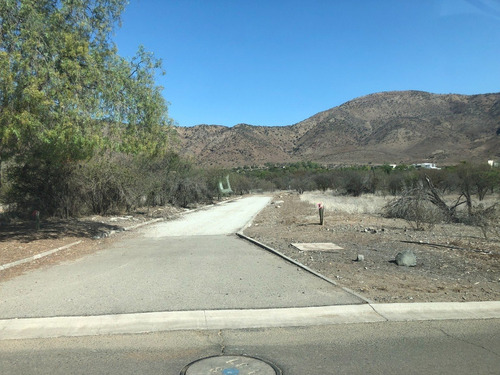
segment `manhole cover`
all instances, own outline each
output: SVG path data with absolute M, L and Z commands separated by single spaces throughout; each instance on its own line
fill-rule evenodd
M 232 356 L 226 355 L 224 356 L 216 356 L 200 359 L 188 365 L 181 371 L 180 375 L 253 375 L 281 375 L 282 373 L 277 367 L 260 359 L 246 356 Z

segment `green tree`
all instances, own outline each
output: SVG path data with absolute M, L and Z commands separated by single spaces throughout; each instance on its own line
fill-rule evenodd
M 97 149 L 108 148 L 136 153 L 158 154 L 166 151 L 169 120 L 167 114 L 167 105 L 154 81 L 156 72 L 161 68 L 161 62 L 141 47 L 135 58 L 129 61 L 117 55 L 117 51 L 110 38 L 110 34 L 119 21 L 125 5 L 125 0 L 2 0 L 0 4 L 0 152 L 3 159 L 14 156 L 24 161 L 32 159 L 44 159 L 56 162 L 86 159 Z
M 394 168 L 390 165 L 387 163 L 383 164 L 380 168 L 387 174 L 390 174 L 392 172 Z
M 25 210 L 34 205 L 50 213 L 67 215 L 75 211 L 69 203 L 74 202 L 69 188 L 74 169 L 79 167 L 78 161 L 89 160 L 96 155 L 113 155 L 117 153 L 139 154 L 148 157 L 165 155 L 168 151 L 169 140 L 172 129 L 167 104 L 161 94 L 162 88 L 155 84 L 156 73 L 163 74 L 160 61 L 140 46 L 135 57 L 129 60 L 119 56 L 111 38 L 112 31 L 120 22 L 120 16 L 125 6 L 126 0 L 0 0 L 0 164 L 9 159 L 15 160 L 15 167 L 10 175 L 12 191 L 9 196 Z M 52 185 L 52 190 L 45 189 L 47 184 Z

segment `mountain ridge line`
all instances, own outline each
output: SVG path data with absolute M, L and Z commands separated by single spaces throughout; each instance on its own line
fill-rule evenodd
M 464 160 L 483 161 L 500 158 L 500 93 L 493 93 L 469 95 L 455 94 L 433 94 L 428 92 L 411 90 L 381 92 L 362 96 L 316 114 L 296 124 L 283 126 L 266 126 L 239 124 L 232 127 L 202 124 L 190 127 L 175 127 L 179 138 L 178 152 L 193 159 L 204 167 L 234 167 L 246 165 L 262 165 L 268 163 L 289 163 L 306 160 L 326 164 L 355 164 L 408 163 L 428 161 L 443 164 L 453 164 Z

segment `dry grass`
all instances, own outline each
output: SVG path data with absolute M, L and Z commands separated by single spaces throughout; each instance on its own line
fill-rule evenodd
M 297 215 L 298 212 L 306 212 L 311 211 L 311 216 L 316 213 L 315 208 L 308 202 L 304 202 L 296 200 L 287 200 L 286 204 L 282 205 L 276 205 L 279 207 L 281 220 L 280 219 L 280 223 L 287 226 L 292 225 L 299 224 L 297 225 L 303 224 L 311 218 L 300 215 Z
M 359 197 L 345 196 L 336 196 L 331 192 L 322 192 L 317 191 L 313 192 L 306 192 L 300 196 L 301 201 L 315 204 L 321 202 L 325 205 L 326 210 L 332 209 L 336 211 L 351 214 L 380 214 L 383 208 L 390 200 L 394 198 L 393 196 L 380 196 L 372 194 L 365 194 Z
M 386 195 L 384 196 L 372 194 L 364 194 L 360 197 L 344 196 L 340 196 L 331 191 L 321 192 L 322 191 L 304 192 L 300 197 L 301 201 L 315 204 L 321 202 L 328 208 L 341 212 L 352 214 L 382 214 L 382 209 L 386 204 L 398 196 Z M 473 205 L 477 206 L 481 205 L 485 207 L 489 207 L 499 202 L 499 196 L 488 196 L 482 201 L 473 198 Z M 448 195 L 444 197 L 445 202 L 449 204 L 457 200 L 458 195 Z M 461 205 L 460 210 L 466 210 L 465 205 Z

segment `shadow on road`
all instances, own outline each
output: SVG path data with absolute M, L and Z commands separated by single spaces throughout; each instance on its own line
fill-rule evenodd
M 113 230 L 122 230 L 120 226 L 84 220 L 69 219 L 71 220 L 47 219 L 41 223 L 40 229 L 37 231 L 35 225 L 35 221 L 26 220 L 20 221 L 14 221 L 7 223 L 0 221 L 0 242 L 15 240 L 22 242 L 27 243 L 37 240 L 46 239 L 56 239 L 69 236 L 74 237 L 78 237 L 91 238 L 105 232 Z

